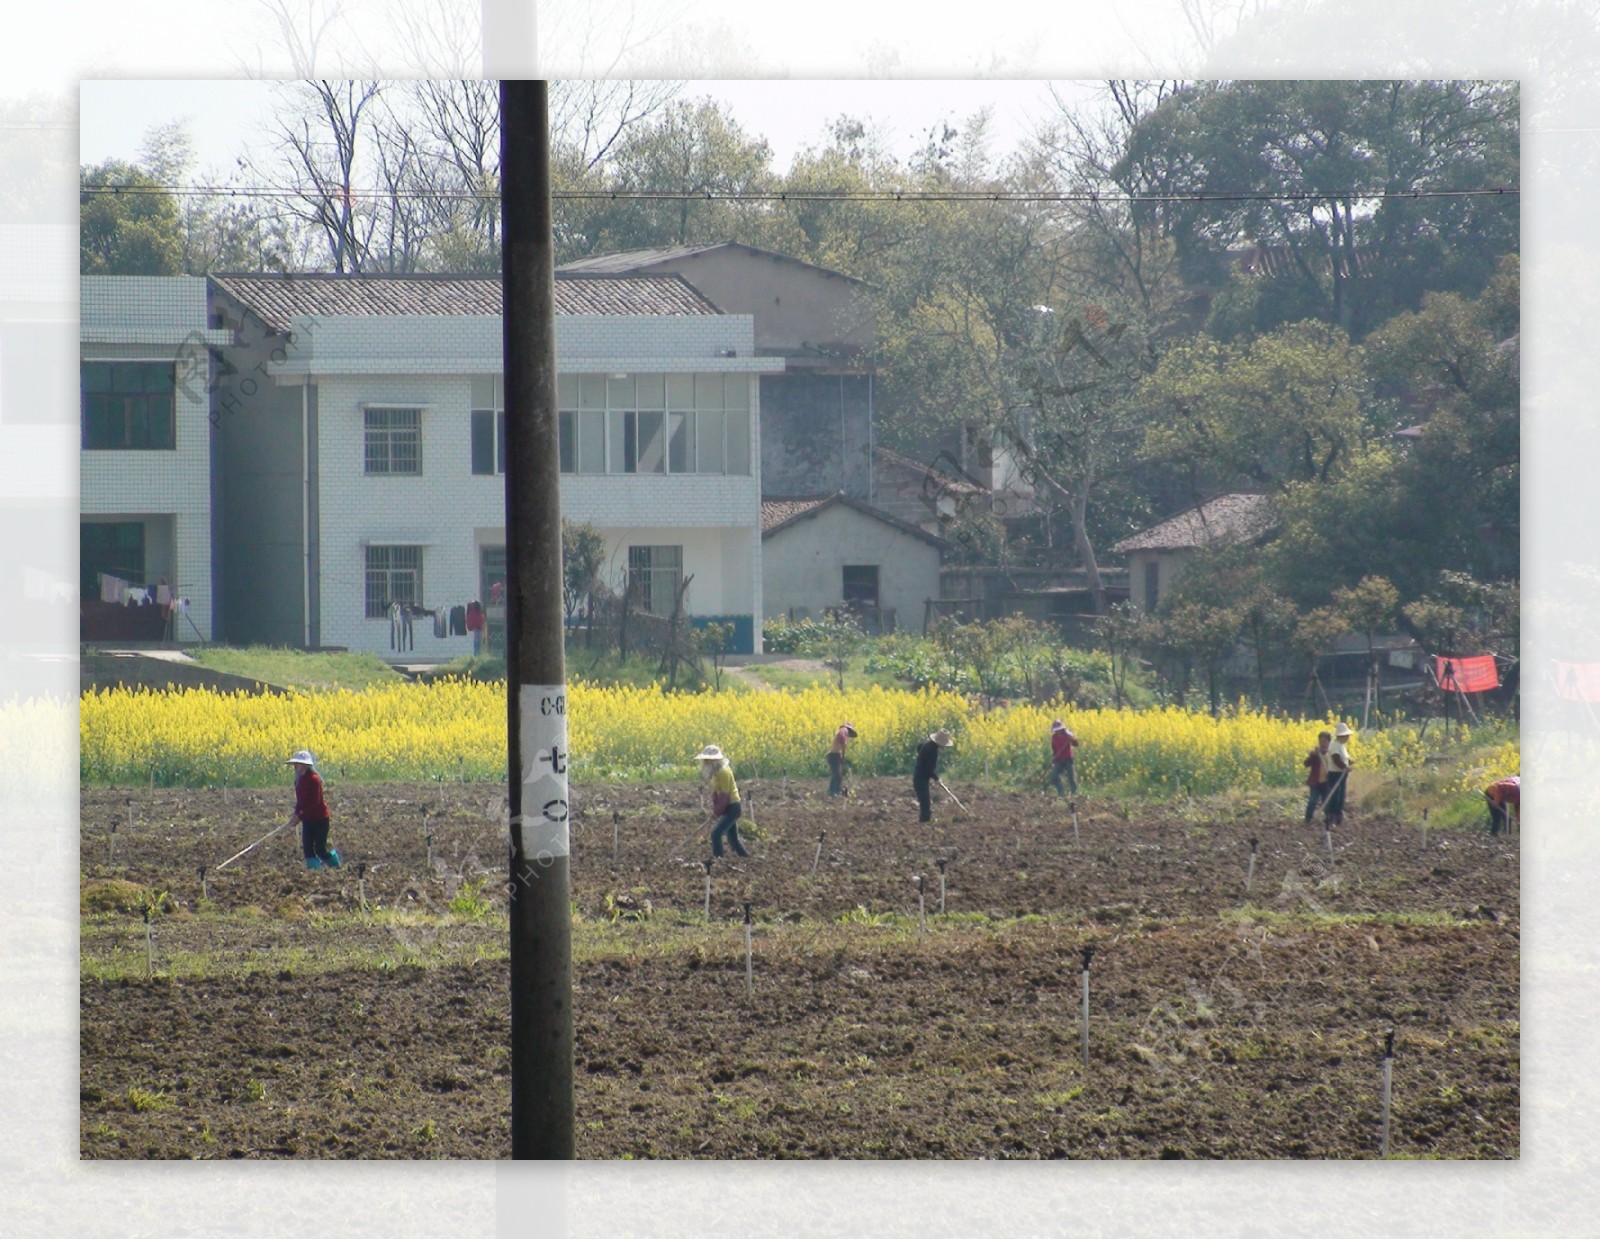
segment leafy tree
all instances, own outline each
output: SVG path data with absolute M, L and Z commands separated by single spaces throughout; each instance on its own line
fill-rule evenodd
M 1398 592 L 1387 579 L 1376 575 L 1363 577 L 1355 587 L 1337 587 L 1333 593 L 1333 606 L 1350 628 L 1362 634 L 1367 645 L 1370 692 L 1368 703 L 1377 697 L 1381 689 L 1381 663 L 1377 655 L 1375 641 L 1377 631 L 1390 627 L 1396 614 L 1400 599 Z M 1366 726 L 1367 716 L 1364 708 L 1362 727 Z
M 715 689 L 720 692 L 724 661 L 728 652 L 727 647 L 735 629 L 731 623 L 717 622 L 710 622 L 695 629 L 695 639 L 697 650 L 702 654 L 710 657 L 713 664 Z
M 159 276 L 181 274 L 183 250 L 181 223 L 175 197 L 146 172 L 123 161 L 108 160 L 97 166 L 85 166 L 80 173 L 80 270 L 82 274 Z
M 562 550 L 563 596 L 566 623 L 570 624 L 579 605 L 593 594 L 600 583 L 605 564 L 605 538 L 598 529 L 588 522 L 577 522 L 564 518 L 562 522 Z M 593 623 L 588 628 L 586 644 L 592 644 Z

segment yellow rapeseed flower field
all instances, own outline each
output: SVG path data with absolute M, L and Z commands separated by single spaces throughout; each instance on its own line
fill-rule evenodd
M 1180 785 L 1194 793 L 1300 783 L 1301 761 L 1323 723 L 1287 720 L 1240 708 L 1218 717 L 1172 707 L 1148 710 L 1075 710 L 1063 705 L 1017 705 L 982 713 L 957 693 L 870 688 L 842 694 L 821 686 L 791 693 L 683 694 L 653 688 L 603 687 L 576 681 L 570 686 L 569 733 L 575 780 L 692 777 L 694 754 L 708 742 L 722 746 L 741 777 L 825 777 L 824 754 L 836 726 L 849 720 L 861 734 L 849 750 L 857 774 L 908 774 L 916 744 L 936 728 L 949 728 L 957 741 L 940 766 L 951 777 L 1042 785 L 1048 765 L 1050 719 L 1063 716 L 1080 738 L 1078 778 L 1101 793 L 1160 793 Z M 284 759 L 299 748 L 311 748 L 329 779 L 502 780 L 506 762 L 505 696 L 503 686 L 463 680 L 280 695 L 228 694 L 205 690 L 94 690 L 81 695 L 80 774 L 85 783 L 134 783 L 151 778 L 161 785 L 259 785 L 282 781 Z M 1400 726 L 1373 733 L 1351 749 L 1367 769 L 1411 767 L 1423 757 L 1414 728 Z

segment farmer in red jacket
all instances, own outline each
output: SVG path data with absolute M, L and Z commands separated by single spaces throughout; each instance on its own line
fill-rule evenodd
M 1514 812 L 1520 826 L 1520 776 L 1513 775 L 1496 781 L 1483 791 L 1488 803 L 1490 818 L 1490 833 L 1495 836 L 1503 830 L 1509 831 L 1511 817 Z
M 303 855 L 307 870 L 341 866 L 338 852 L 329 848 L 327 842 L 330 823 L 329 811 L 325 801 L 322 782 L 315 768 L 315 760 L 310 751 L 300 750 L 287 761 L 295 770 L 295 808 L 286 825 L 300 824 Z
M 1077 736 L 1058 718 L 1050 725 L 1050 736 L 1052 748 L 1052 766 L 1050 778 L 1058 794 L 1065 795 L 1061 780 L 1062 773 L 1066 775 L 1072 794 L 1076 795 L 1078 787 L 1075 775 L 1074 762 L 1075 749 L 1079 742 Z

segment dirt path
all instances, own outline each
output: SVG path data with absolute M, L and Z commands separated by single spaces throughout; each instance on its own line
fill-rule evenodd
M 776 689 L 761 676 L 762 668 L 773 668 L 791 671 L 808 672 L 825 675 L 828 670 L 821 659 L 795 657 L 767 663 L 723 667 L 724 673 L 732 676 L 756 690 L 770 692 Z

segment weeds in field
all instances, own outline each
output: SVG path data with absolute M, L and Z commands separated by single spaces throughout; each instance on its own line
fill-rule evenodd
M 255 1102 L 264 1101 L 267 1095 L 266 1085 L 259 1080 L 252 1077 L 247 1080 L 245 1088 L 245 1094 L 248 1100 Z
M 838 921 L 845 925 L 858 925 L 872 927 L 892 927 L 897 921 L 897 914 L 889 911 L 878 913 L 872 913 L 863 905 L 857 905 L 855 908 L 839 916 Z
M 128 1090 L 127 1096 L 129 1108 L 137 1113 L 169 1110 L 174 1105 L 172 1101 L 163 1091 L 146 1089 L 135 1086 Z
M 481 919 L 489 916 L 497 909 L 493 902 L 483 897 L 482 893 L 488 880 L 484 878 L 475 880 L 463 879 L 447 906 L 450 913 L 458 917 L 473 919 Z

